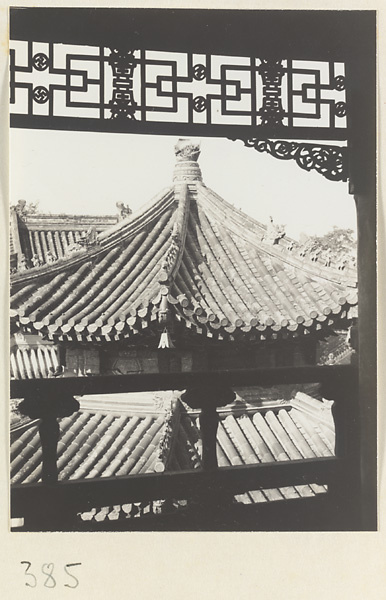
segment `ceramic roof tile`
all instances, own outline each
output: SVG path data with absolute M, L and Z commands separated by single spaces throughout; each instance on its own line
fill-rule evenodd
M 245 435 L 254 451 L 260 462 L 273 462 L 275 459 L 269 449 L 267 445 L 264 441 L 259 431 L 257 430 L 249 416 L 245 415 L 244 417 L 240 417 L 238 420 L 241 429 Z
M 132 433 L 137 427 L 140 422 L 139 417 L 117 417 L 111 424 L 95 450 L 97 454 L 97 459 L 91 470 L 86 474 L 86 478 L 90 478 L 108 475 L 111 462 L 124 445 L 127 437 L 129 440 Z
M 58 466 L 60 471 L 68 459 L 69 452 L 66 450 L 71 447 L 72 442 L 83 428 L 89 417 L 88 413 L 76 413 L 68 417 L 63 418 L 60 423 L 61 435 L 57 446 Z
M 36 426 L 33 426 L 32 430 L 27 432 L 31 434 L 27 437 L 25 433 L 21 439 L 23 445 L 17 444 L 17 451 L 11 452 L 11 477 L 20 477 L 20 481 L 22 481 L 26 475 L 26 473 L 30 471 L 36 461 L 36 454 L 39 449 L 39 438 Z
M 11 433 L 11 449 L 10 456 L 12 461 L 18 457 L 26 446 L 32 439 L 35 434 L 35 428 L 29 427 L 17 432 Z
M 99 475 L 108 477 L 116 474 L 142 435 L 150 425 L 151 418 L 141 419 L 129 417 L 126 422 L 122 427 L 115 427 L 113 434 L 110 438 L 112 442 L 108 452 L 105 455 L 103 462 L 103 469 L 100 470 Z
M 117 417 L 116 399 L 113 413 L 109 415 L 108 398 L 102 402 L 105 411 L 90 412 L 92 405 L 91 397 L 85 402 L 86 410 L 60 420 L 61 433 L 58 448 L 59 479 L 77 479 L 151 472 L 160 459 L 159 449 L 169 417 L 166 411 L 140 416 L 141 395 L 133 394 L 134 413 L 130 414 L 130 401 L 119 394 L 125 413 Z M 249 406 L 248 410 L 219 410 L 220 419 L 217 442 L 217 451 L 219 466 L 250 464 L 260 462 L 270 462 L 333 455 L 322 439 L 317 421 L 299 408 L 289 406 L 275 411 Z M 11 439 L 11 475 L 13 483 L 33 482 L 40 480 L 41 462 L 41 451 L 36 421 L 26 429 L 13 431 Z M 197 414 L 193 411 L 186 411 L 181 405 L 177 404 L 181 413 L 172 454 L 168 463 L 169 470 L 196 468 L 200 466 L 201 442 Z M 313 496 L 326 491 L 326 486 L 311 484 L 270 489 L 257 489 L 236 496 L 237 502 L 254 503 Z M 82 519 L 104 520 L 143 514 L 144 504 L 123 508 L 118 506 L 97 508 L 82 515 Z M 143 403 L 150 408 L 148 395 L 144 395 Z M 152 504 L 147 510 L 155 510 Z M 305 401 L 312 404 L 308 396 Z
M 335 429 L 331 429 L 331 427 L 324 424 L 324 423 L 320 422 L 316 427 L 317 431 L 327 447 L 332 454 L 335 452 Z
M 244 464 L 255 463 L 259 462 L 259 461 L 250 444 L 247 437 L 244 433 L 240 425 L 239 421 L 232 414 L 224 419 L 223 423 L 225 428 L 233 443 L 237 449 L 240 456 Z
M 78 430 L 77 434 L 69 448 L 63 453 L 60 467 L 59 476 L 60 479 L 68 479 L 73 476 L 74 473 L 83 460 L 83 452 L 79 452 L 79 448 L 84 448 L 84 454 L 87 454 L 89 449 L 85 443 L 87 441 L 89 433 L 97 423 L 94 415 L 88 415 L 87 419 L 83 424 L 82 428 Z
M 313 450 L 316 456 L 322 457 L 323 456 L 329 456 L 332 454 L 315 428 L 311 425 L 310 425 L 306 415 L 298 411 L 291 410 L 290 416 L 296 424 L 299 431 L 304 433 L 304 437 L 305 439 Z
M 106 451 L 106 446 L 104 442 L 101 443 L 108 431 L 114 419 L 113 417 L 98 415 L 99 421 L 96 421 L 96 425 L 91 434 L 88 438 L 85 444 L 85 449 L 88 453 L 85 452 L 86 456 L 72 475 L 74 479 L 87 477 L 93 467 L 95 468 L 100 458 Z
M 56 347 L 50 347 L 46 345 L 41 345 L 36 348 L 28 347 L 20 347 L 14 346 L 11 350 L 10 357 L 11 379 L 21 379 L 46 378 L 50 376 L 50 371 L 55 369 L 59 366 L 58 351 Z
M 288 434 L 299 453 L 303 458 L 313 458 L 317 455 L 315 453 L 291 417 L 292 411 L 280 410 L 278 414 L 278 418 L 281 423 Z
M 303 458 L 296 446 L 276 415 L 273 411 L 267 411 L 265 418 L 275 435 L 284 449 L 290 460 L 297 460 Z M 295 488 L 302 497 L 313 496 L 312 489 L 307 485 L 300 486 L 295 486 Z
M 288 407 L 277 412 L 270 410 L 257 409 L 241 414 L 228 414 L 224 413 L 219 425 L 218 434 L 217 455 L 219 467 L 240 464 L 250 464 L 258 462 L 273 462 L 277 460 L 294 460 L 315 457 L 315 453 L 307 442 L 304 428 L 300 431 L 289 415 L 295 410 Z M 195 466 L 199 465 L 199 457 L 196 453 L 199 446 L 197 438 L 198 433 L 196 418 L 187 416 L 181 420 L 184 435 L 179 434 L 178 459 L 180 464 L 187 465 L 189 460 L 188 445 L 189 437 L 193 435 L 190 446 L 194 450 L 189 454 L 195 458 Z M 310 497 L 316 494 L 326 492 L 326 487 L 315 484 L 291 487 L 291 486 L 278 489 L 262 490 L 256 490 L 263 494 L 265 498 L 272 501 L 285 498 Z M 316 423 L 309 424 L 310 431 L 319 445 L 323 444 Z M 192 419 L 189 426 L 188 418 Z M 306 420 L 308 415 L 303 415 Z M 258 493 L 256 497 L 261 497 Z M 323 456 L 334 454 L 330 453 Z
M 11 462 L 11 479 L 12 483 L 21 483 L 25 482 L 27 477 L 40 465 L 42 454 L 40 442 L 40 437 L 36 425 L 32 425 L 34 432 L 32 439 L 26 444 L 17 459 Z M 23 459 L 20 462 L 19 458 Z
M 159 439 L 161 434 L 160 429 L 164 424 L 163 419 L 160 417 L 151 421 L 148 428 L 140 431 L 137 438 L 134 437 L 133 443 L 131 447 L 131 452 L 126 461 L 116 473 L 117 476 L 121 475 L 125 475 L 129 473 L 136 474 L 143 471 L 146 464 L 152 453 L 156 452 Z
M 218 428 L 217 438 L 218 444 L 222 449 L 228 460 L 231 465 L 242 465 L 243 461 L 236 447 L 223 424 L 223 420 L 220 420 Z
M 167 296 L 170 315 L 200 333 L 219 336 L 248 335 L 251 331 L 262 337 L 266 329 L 275 335 L 283 331 L 288 335 L 307 332 L 328 317 L 327 326 L 336 326 L 347 312 L 349 306 L 356 303 L 356 282 L 348 271 L 337 270 L 307 258 L 293 250 L 289 240 L 283 238 L 277 245 L 267 242 L 267 229 L 228 204 L 202 183 L 198 167 L 186 170 L 179 157 L 173 186 L 160 194 L 153 202 L 138 214 L 100 233 L 93 244 L 71 256 L 65 253 L 64 238 L 70 231 L 48 230 L 43 233 L 30 230 L 30 241 L 37 253 L 55 252 L 61 258 L 54 263 L 20 272 L 12 278 L 12 317 L 19 327 L 31 327 L 53 339 L 59 335 L 72 339 L 100 336 L 126 336 L 158 323 L 161 296 Z M 25 363 L 22 354 L 11 359 L 15 378 L 36 376 L 40 370 L 38 356 Z
M 174 453 L 174 457 L 177 457 L 182 469 L 196 468 L 200 466 L 201 462 L 201 442 L 199 430 L 194 425 L 192 421 L 188 415 L 184 414 L 181 417 L 177 442 Z

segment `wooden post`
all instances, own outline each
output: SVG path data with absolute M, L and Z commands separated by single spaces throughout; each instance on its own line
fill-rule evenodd
M 367 35 L 361 36 L 355 45 L 355 53 L 347 65 L 347 77 L 351 84 L 348 89 L 351 127 L 349 175 L 350 179 L 350 191 L 354 196 L 357 208 L 358 240 L 358 336 L 359 398 L 358 411 L 359 433 L 357 442 L 360 476 L 361 530 L 377 530 L 377 391 L 376 387 L 377 365 L 377 349 L 376 345 L 377 323 L 376 254 L 376 70 L 376 22 L 375 13 L 369 13 Z
M 216 448 L 217 442 L 217 431 L 219 422 L 219 418 L 215 406 L 203 406 L 199 418 L 202 441 L 202 466 L 204 470 L 210 470 L 218 468 Z
M 217 431 L 219 422 L 219 418 L 216 408 L 231 403 L 235 398 L 235 394 L 232 389 L 220 384 L 218 386 L 212 385 L 204 385 L 194 388 L 190 388 L 182 395 L 182 399 L 192 408 L 201 408 L 199 419 L 202 442 L 202 466 L 203 470 L 214 472 L 218 469 L 217 456 Z M 223 489 L 213 486 L 209 486 L 197 491 L 198 507 L 199 520 L 204 527 L 213 526 L 220 519 L 223 513 L 222 509 L 226 510 L 234 496 Z
M 58 481 L 57 464 L 57 445 L 59 440 L 60 430 L 58 422 L 56 418 L 52 416 L 48 416 L 41 419 L 39 426 L 39 431 L 42 448 L 42 479 L 43 483 L 54 483 Z
M 224 406 L 232 402 L 236 396 L 232 389 L 221 384 L 217 385 L 204 385 L 193 388 L 188 388 L 181 397 L 190 407 L 195 409 L 199 408 L 201 411 L 199 419 L 202 439 L 202 466 L 206 469 L 217 468 L 216 445 L 216 439 L 219 420 L 216 409 L 216 407 Z
M 329 482 L 330 509 L 329 518 L 331 518 L 330 527 L 345 530 L 357 530 L 360 525 L 360 484 L 359 461 L 359 435 L 358 410 L 359 403 L 358 388 L 358 378 L 351 375 L 350 377 L 340 377 L 332 376 L 328 382 L 324 382 L 321 389 L 323 397 L 333 400 L 332 411 L 335 427 L 335 456 L 344 459 L 344 472 L 337 472 L 333 480 Z
M 68 416 L 79 410 L 79 403 L 69 393 L 62 393 L 53 397 L 45 396 L 28 396 L 18 405 L 21 413 L 33 419 L 40 419 L 39 431 L 42 448 L 42 485 L 55 485 L 58 479 L 57 464 L 57 445 L 60 433 L 58 418 Z M 73 515 L 69 513 L 68 506 L 51 505 L 43 506 L 26 506 L 25 527 L 27 531 L 45 531 L 60 530 L 65 522 L 71 521 Z

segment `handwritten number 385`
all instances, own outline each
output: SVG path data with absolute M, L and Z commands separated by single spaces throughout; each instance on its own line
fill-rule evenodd
M 48 588 L 52 588 L 56 587 L 56 581 L 53 575 L 54 569 L 54 563 L 44 563 L 41 568 L 41 572 L 45 577 L 43 585 Z M 79 580 L 70 571 L 71 568 L 79 565 L 82 563 L 71 563 L 64 566 L 64 570 L 66 574 L 70 579 L 70 583 L 65 583 L 64 587 L 75 588 L 79 585 Z M 27 580 L 24 584 L 28 587 L 36 587 L 38 582 L 36 577 L 30 570 L 31 562 L 27 561 L 21 561 L 21 564 L 27 565 L 25 571 L 25 573 Z

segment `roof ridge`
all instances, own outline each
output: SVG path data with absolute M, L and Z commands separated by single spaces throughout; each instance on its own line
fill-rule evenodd
M 177 438 L 179 433 L 181 414 L 181 400 L 176 396 L 171 398 L 170 404 L 166 411 L 164 429 L 158 446 L 157 457 L 154 466 L 154 470 L 157 472 L 167 470 L 172 460 Z
M 139 225 L 144 226 L 158 214 L 170 206 L 165 202 L 169 201 L 171 205 L 174 200 L 173 190 L 174 191 L 173 185 L 163 189 L 162 191 L 140 207 L 137 213 L 133 214 L 107 229 L 98 235 L 99 242 L 114 235 L 122 233 L 122 229 L 126 228 L 130 230 L 130 234 L 134 226 L 140 221 Z
M 270 245 L 266 243 L 261 239 L 256 239 L 257 227 L 261 229 L 262 233 L 267 231 L 267 227 L 245 213 L 231 205 L 212 190 L 203 184 L 197 181 L 196 185 L 198 190 L 204 198 L 204 202 L 208 202 L 210 211 L 215 215 L 214 207 L 209 204 L 220 204 L 231 213 L 231 217 L 223 221 L 225 227 L 230 231 L 242 237 L 246 241 L 270 256 L 281 260 L 290 266 L 300 268 L 306 272 L 311 274 L 314 278 L 319 278 L 353 288 L 357 288 L 357 282 L 346 276 L 333 267 L 326 267 L 311 260 L 306 257 L 298 257 L 292 254 L 289 254 L 290 250 L 279 243 L 275 245 Z M 296 241 L 286 235 L 283 239 L 291 245 Z
M 198 192 L 204 192 L 205 199 L 211 200 L 210 196 L 213 196 L 215 202 L 220 203 L 227 209 L 235 216 L 247 222 L 256 229 L 256 225 L 262 229 L 262 230 L 266 231 L 267 227 L 259 221 L 249 215 L 226 200 L 202 182 L 195 182 Z
M 95 411 L 107 414 L 111 413 L 118 412 L 124 415 L 148 414 L 155 415 L 163 415 L 168 412 L 174 399 L 178 398 L 178 391 L 169 390 L 163 391 L 107 393 L 97 394 L 87 394 L 77 397 L 80 404 L 80 411 L 93 413 Z
M 161 266 L 159 277 L 159 282 L 165 284 L 170 287 L 174 280 L 180 266 L 185 246 L 187 228 L 190 210 L 190 197 L 187 182 L 176 183 L 174 187 L 174 195 L 177 199 L 177 208 L 175 214 L 175 220 L 170 238 L 170 246 L 163 259 Z
M 44 221 L 47 220 L 77 220 L 81 219 L 100 220 L 104 219 L 113 220 L 118 218 L 116 214 L 91 214 L 81 213 L 77 214 L 73 213 L 26 213 L 24 216 L 24 223 L 29 224 L 35 220 L 39 221 L 40 220 Z

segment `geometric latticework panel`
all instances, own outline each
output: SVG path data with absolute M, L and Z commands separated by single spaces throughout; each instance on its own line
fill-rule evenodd
M 281 159 L 294 159 L 303 170 L 316 170 L 330 180 L 347 180 L 346 148 L 293 142 L 272 142 L 267 138 L 309 140 L 347 140 L 347 116 L 345 67 L 343 62 L 279 60 L 251 57 L 140 50 L 12 40 L 10 59 L 10 109 L 12 126 L 62 128 L 63 119 L 68 129 L 160 133 L 179 133 L 192 135 L 217 135 L 243 139 L 248 145 Z
M 312 127 L 331 130 L 332 138 L 347 127 L 346 114 L 345 76 L 343 63 L 289 60 L 267 60 L 263 58 L 209 55 L 114 48 L 19 41 L 11 41 L 11 114 L 104 119 L 127 119 L 142 122 L 166 122 L 213 125 Z

